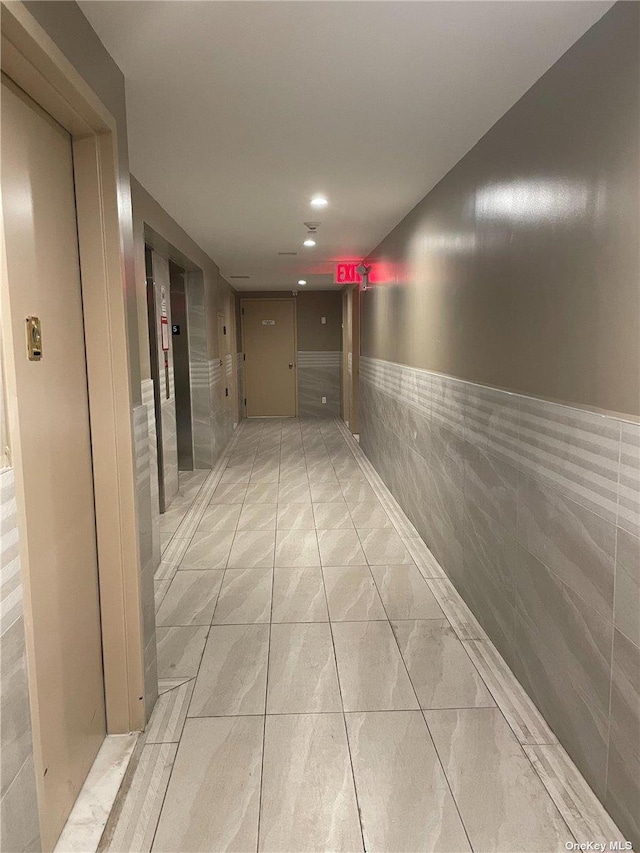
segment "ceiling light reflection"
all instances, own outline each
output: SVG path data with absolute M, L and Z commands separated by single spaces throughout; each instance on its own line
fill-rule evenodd
M 513 222 L 529 222 L 556 221 L 582 217 L 586 212 L 590 203 L 590 195 L 589 187 L 572 180 L 563 180 L 539 179 L 541 180 L 515 181 L 509 183 L 492 185 L 480 188 L 476 194 L 475 204 L 477 217 L 487 219 L 506 219 Z

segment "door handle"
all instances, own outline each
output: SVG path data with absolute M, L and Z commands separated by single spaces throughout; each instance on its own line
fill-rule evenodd
M 294 365 L 294 363 L 293 362 L 289 362 L 289 369 L 292 369 Z

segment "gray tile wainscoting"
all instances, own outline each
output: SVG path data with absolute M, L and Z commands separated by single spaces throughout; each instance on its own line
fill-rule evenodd
M 300 417 L 330 417 L 339 416 L 341 404 L 341 363 L 342 353 L 338 351 L 298 351 L 298 408 Z M 323 405 L 322 396 L 326 397 L 327 402 Z
M 229 362 L 221 364 L 219 358 L 209 360 L 209 403 L 210 407 L 212 432 L 211 436 L 212 450 L 212 464 L 217 460 L 227 444 L 233 431 L 234 417 L 230 407 L 222 404 L 224 388 L 223 384 L 230 369 Z
M 236 378 L 237 386 L 238 410 L 234 416 L 234 421 L 239 422 L 244 411 L 244 355 L 242 352 L 238 352 L 236 356 L 236 366 L 237 374 Z
M 617 418 L 457 380 L 450 377 L 363 356 L 360 363 L 360 445 L 384 481 L 595 792 L 630 839 L 640 846 L 640 716 L 640 609 L 640 425 Z
M 156 568 L 161 558 L 161 546 L 159 500 L 158 463 L 157 436 L 153 380 L 149 379 L 141 381 L 142 402 L 146 407 L 147 411 L 149 442 L 149 462 L 151 506 L 152 542 L 153 561 Z
M 154 530 L 158 513 L 156 503 L 154 507 L 154 491 L 157 496 L 157 466 L 156 470 L 155 491 L 152 487 L 151 467 L 152 441 L 149 430 L 149 419 L 148 406 L 144 404 L 133 408 L 134 446 L 136 478 L 137 506 L 140 552 L 141 588 L 141 605 L 143 624 L 144 656 L 144 690 L 146 715 L 149 719 L 157 697 L 157 665 L 154 576 L 158 563 L 154 541 Z
M 209 369 L 207 349 L 206 310 L 205 292 L 201 270 L 186 273 L 186 286 L 188 329 L 190 387 L 192 418 L 193 456 L 194 468 L 210 468 L 212 464 L 212 438 L 209 381 Z
M 18 544 L 14 471 L 8 468 L 0 471 L 0 720 L 0 835 L 3 850 L 19 852 L 40 850 L 40 844 L 27 677 L 22 588 Z

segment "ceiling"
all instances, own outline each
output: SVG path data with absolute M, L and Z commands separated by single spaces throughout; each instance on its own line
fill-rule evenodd
M 483 2 L 405 2 L 401 0 L 317 2 L 149 0 L 81 0 L 80 7 L 125 75 L 131 171 L 164 208 L 216 262 L 236 290 L 293 289 L 298 278 L 306 278 L 309 289 L 333 287 L 334 260 L 364 257 L 554 62 L 613 4 L 609 2 Z M 320 221 L 316 248 L 304 249 L 305 221 Z M 331 204 L 315 212 L 308 202 L 315 193 L 325 194 Z M 297 252 L 296 256 L 280 256 L 277 252 Z

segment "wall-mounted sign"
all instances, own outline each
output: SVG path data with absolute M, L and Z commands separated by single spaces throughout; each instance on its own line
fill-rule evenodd
M 163 352 L 168 352 L 169 348 L 168 316 L 167 308 L 165 287 L 161 286 L 161 314 L 160 318 L 161 328 L 161 342 Z
M 262 325 L 267 326 L 271 326 L 275 325 L 276 321 L 271 319 L 266 319 L 262 320 Z
M 172 335 L 179 335 L 181 334 L 180 329 L 180 325 L 178 324 L 173 324 L 172 327 Z
M 362 282 L 362 278 L 357 271 L 360 262 L 337 262 L 335 268 L 334 283 L 339 284 L 359 284 Z

